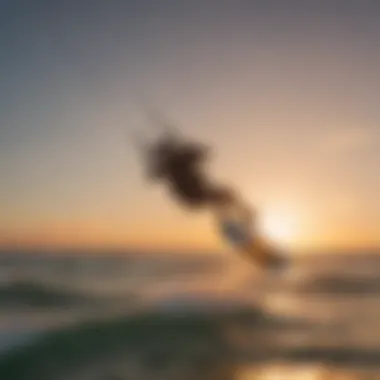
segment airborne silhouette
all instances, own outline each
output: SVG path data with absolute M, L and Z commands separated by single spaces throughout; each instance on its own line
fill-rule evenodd
M 180 135 L 177 131 L 165 124 L 160 124 L 161 136 L 155 141 L 150 143 L 140 135 L 136 141 L 143 159 L 148 179 L 153 182 L 162 183 L 169 187 L 171 196 L 181 204 L 192 210 L 197 210 L 203 208 L 212 212 L 216 219 L 220 233 L 225 239 L 243 255 L 254 261 L 262 267 L 282 267 L 285 262 L 282 256 L 257 232 L 256 215 L 244 201 L 236 190 L 216 183 L 205 170 L 205 166 L 210 159 L 212 149 L 199 142 L 193 142 Z
M 211 149 L 200 142 L 193 142 L 179 135 L 177 131 L 165 124 L 160 125 L 161 136 L 154 142 L 150 143 L 140 135 L 136 141 L 143 159 L 146 170 L 147 178 L 152 182 L 161 182 L 166 184 L 169 188 L 173 197 L 190 209 L 204 207 L 218 198 L 221 189 L 210 180 L 209 176 L 205 171 L 205 166 L 211 155 Z

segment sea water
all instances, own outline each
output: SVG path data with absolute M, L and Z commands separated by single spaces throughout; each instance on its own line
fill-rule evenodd
M 181 253 L 148 255 L 130 253 L 117 255 L 106 253 L 97 257 L 82 254 L 65 255 L 25 254 L 8 252 L 0 257 L 0 356 L 9 360 L 10 353 L 17 356 L 19 347 L 38 345 L 46 332 L 69 329 L 73 326 L 102 321 L 102 337 L 115 332 L 115 320 L 132 315 L 137 318 L 153 311 L 170 316 L 179 315 L 204 319 L 205 327 L 215 317 L 210 329 L 223 316 L 235 310 L 253 310 L 252 318 L 237 320 L 223 324 L 223 337 L 227 336 L 233 368 L 229 375 L 231 379 L 267 379 L 271 378 L 288 379 L 352 378 L 363 379 L 380 378 L 380 255 L 373 252 L 307 255 L 293 259 L 291 269 L 287 268 L 286 275 L 268 275 L 250 267 L 246 261 L 226 255 L 186 255 Z M 133 367 L 135 379 L 158 378 L 158 370 L 152 375 L 147 374 L 152 366 L 144 361 L 145 350 L 139 344 L 139 350 L 124 347 L 122 337 L 113 345 L 111 338 L 107 344 L 95 332 L 92 338 L 102 350 L 94 351 L 92 362 L 96 361 L 96 373 L 115 374 L 121 379 L 129 377 Z M 58 372 L 51 378 L 101 379 L 79 354 L 80 369 L 71 368 L 68 374 L 61 365 L 49 370 Z M 183 358 L 169 362 L 167 368 L 161 369 L 161 375 L 169 379 L 181 372 L 193 373 L 185 366 Z M 78 333 L 74 339 L 85 339 L 87 335 Z M 187 343 L 174 352 L 192 346 Z M 154 339 L 156 345 L 169 345 Z M 166 329 L 159 322 L 156 330 Z M 181 326 L 175 334 L 182 335 Z M 54 355 L 66 355 L 59 350 Z M 202 378 L 194 372 L 193 378 Z M 148 338 L 147 349 L 152 344 Z M 194 348 L 198 342 L 194 336 Z M 0 375 L 3 367 L 0 360 Z M 129 330 L 127 325 L 121 331 Z

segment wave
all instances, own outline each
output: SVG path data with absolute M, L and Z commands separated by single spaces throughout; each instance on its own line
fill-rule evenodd
M 122 353 L 127 356 L 140 355 L 146 366 L 159 366 L 168 358 L 177 358 L 195 347 L 208 347 L 208 352 L 219 357 L 219 364 L 221 355 L 226 354 L 226 347 L 223 340 L 223 334 L 226 324 L 231 325 L 235 321 L 247 321 L 251 322 L 260 319 L 263 315 L 257 308 L 243 308 L 239 310 L 211 313 L 189 313 L 149 312 L 99 321 L 86 322 L 70 328 L 47 332 L 31 344 L 8 352 L 0 358 L 0 378 L 16 380 L 32 379 L 45 380 L 60 378 L 72 378 L 68 375 L 79 368 L 97 365 L 95 363 Z
M 282 333 L 314 333 L 321 330 L 318 321 L 288 319 L 270 316 L 257 307 L 252 306 L 230 307 L 229 301 L 226 308 L 213 308 L 205 314 L 203 307 L 191 310 L 181 308 L 173 312 L 172 305 L 166 303 L 162 310 L 136 313 L 132 315 L 85 322 L 69 328 L 63 328 L 40 335 L 27 345 L 15 348 L 0 357 L 0 379 L 25 380 L 126 379 L 144 380 L 151 378 L 180 379 L 220 379 L 231 380 L 239 378 L 237 368 L 242 362 L 266 363 L 270 361 L 278 361 L 301 364 L 320 363 L 331 363 L 335 365 L 350 368 L 365 366 L 369 368 L 378 368 L 380 357 L 379 348 L 367 349 L 362 347 L 337 345 L 321 347 L 308 340 L 299 345 L 283 345 L 272 339 Z M 177 371 L 175 376 L 163 376 L 167 368 Z M 266 335 L 255 335 L 256 331 L 266 332 Z M 207 371 L 217 371 L 212 375 L 206 376 Z M 249 345 L 245 349 L 246 341 Z
M 305 283 L 302 288 L 298 289 L 299 292 L 307 294 L 326 294 L 338 296 L 367 295 L 376 295 L 380 293 L 380 281 L 379 276 L 363 275 L 357 275 L 354 277 L 339 275 L 332 276 L 330 275 L 326 275 L 319 278 L 310 280 Z
M 0 289 L 0 308 L 17 307 L 62 307 L 80 304 L 85 301 L 89 301 L 90 297 L 78 293 L 72 292 L 66 289 L 44 285 L 34 282 L 22 281 L 3 285 Z

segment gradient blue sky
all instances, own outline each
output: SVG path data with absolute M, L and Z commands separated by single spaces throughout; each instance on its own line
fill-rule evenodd
M 218 246 L 218 241 L 208 216 L 187 213 L 171 204 L 163 189 L 146 187 L 136 156 L 126 140 L 126 132 L 146 125 L 139 101 L 144 97 L 163 110 L 180 125 L 184 132 L 213 145 L 216 153 L 211 169 L 216 177 L 233 182 L 261 212 L 269 227 L 287 239 L 294 245 L 372 245 L 380 243 L 380 125 L 380 22 L 380 1 L 317 1 L 180 1 L 55 1 L 4 1 L 0 3 L 0 179 L 0 238 L 3 244 L 70 244 L 165 246 Z

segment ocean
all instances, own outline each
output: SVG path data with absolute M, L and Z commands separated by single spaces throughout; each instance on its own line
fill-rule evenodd
M 262 273 L 242 259 L 229 253 L 213 254 L 116 254 L 106 253 L 96 256 L 81 253 L 60 255 L 4 252 L 0 256 L 0 379 L 13 380 L 76 379 L 80 380 L 217 379 L 235 380 L 308 379 L 380 379 L 380 256 L 376 252 L 328 253 L 298 256 L 284 273 Z

